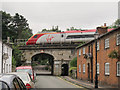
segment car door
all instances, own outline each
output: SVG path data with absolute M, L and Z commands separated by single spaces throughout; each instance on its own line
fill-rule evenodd
M 13 83 L 15 90 L 21 90 L 21 88 L 17 79 L 18 78 L 14 78 L 13 81 Z
M 21 79 L 19 78 L 17 78 L 18 82 L 20 86 L 21 90 L 27 90 L 25 85 Z

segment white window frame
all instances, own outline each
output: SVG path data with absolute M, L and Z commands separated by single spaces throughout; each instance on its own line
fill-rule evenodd
M 83 73 L 85 73 L 85 64 L 83 64 Z
M 117 63 L 117 76 L 120 76 L 120 61 L 118 62 Z M 119 68 L 118 66 L 119 64 Z
M 109 38 L 108 38 L 106 39 L 105 40 L 105 49 L 109 48 Z
M 97 42 L 97 52 L 99 49 L 99 42 Z
M 81 54 L 81 49 L 79 49 L 79 57 Z
M 109 73 L 110 68 L 110 64 L 109 63 L 105 63 L 105 75 L 110 75 L 110 71 Z
M 116 41 L 116 45 L 120 45 L 120 34 L 117 34 Z
M 85 53 L 85 46 L 83 49 L 83 56 Z
M 79 73 L 81 73 L 81 65 L 79 63 Z
M 99 63 L 97 63 L 97 74 L 99 74 Z

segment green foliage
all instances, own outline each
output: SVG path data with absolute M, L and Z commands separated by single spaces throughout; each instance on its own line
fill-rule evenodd
M 120 27 L 120 19 L 117 19 L 113 24 L 108 27 L 109 29 L 112 28 L 116 28 Z
M 58 29 L 58 26 L 54 27 L 53 25 L 52 29 L 42 29 L 42 32 L 60 32 L 62 31 Z
M 29 23 L 28 25 L 26 18 L 23 17 L 25 16 L 20 15 L 17 13 L 13 16 L 12 16 L 9 14 L 5 12 L 1 11 L 0 12 L 1 14 L 2 12 L 2 37 L 3 39 L 7 39 L 7 37 L 10 37 L 12 40 L 17 39 L 28 39 L 31 35 L 32 37 L 32 31 L 29 27 Z
M 108 58 L 117 59 L 119 58 L 118 52 L 115 50 L 113 50 L 108 56 L 110 57 Z
M 16 61 L 14 57 L 12 55 L 12 66 L 15 67 L 16 65 Z
M 71 77 L 75 79 L 76 77 L 76 75 L 77 67 L 71 67 L 69 70 L 70 77 Z
M 72 27 L 68 28 L 67 27 L 67 31 L 79 30 L 83 30 L 81 28 L 79 29 Z
M 77 70 L 77 67 L 70 67 L 69 69 L 69 73 L 71 70 Z
M 77 67 L 77 57 L 75 57 L 70 63 L 70 67 Z
M 79 47 L 86 43 L 87 42 L 81 41 L 80 40 L 81 43 L 76 47 Z
M 13 50 L 13 56 L 12 61 L 13 65 L 18 66 L 22 65 L 21 59 L 21 55 L 22 55 L 20 50 L 17 48 L 19 47 L 14 45 L 12 46 Z

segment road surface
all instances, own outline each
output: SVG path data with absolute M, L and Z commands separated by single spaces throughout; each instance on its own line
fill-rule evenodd
M 36 88 L 82 88 L 82 87 L 75 85 L 60 78 L 56 76 L 46 75 L 38 75 L 40 76 L 36 76 L 36 83 L 35 84 Z

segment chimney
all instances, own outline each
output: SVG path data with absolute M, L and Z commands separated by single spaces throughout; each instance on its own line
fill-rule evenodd
M 98 27 L 97 28 L 97 32 L 101 35 L 107 33 L 108 26 L 107 28 L 106 23 L 104 23 L 104 26 Z

